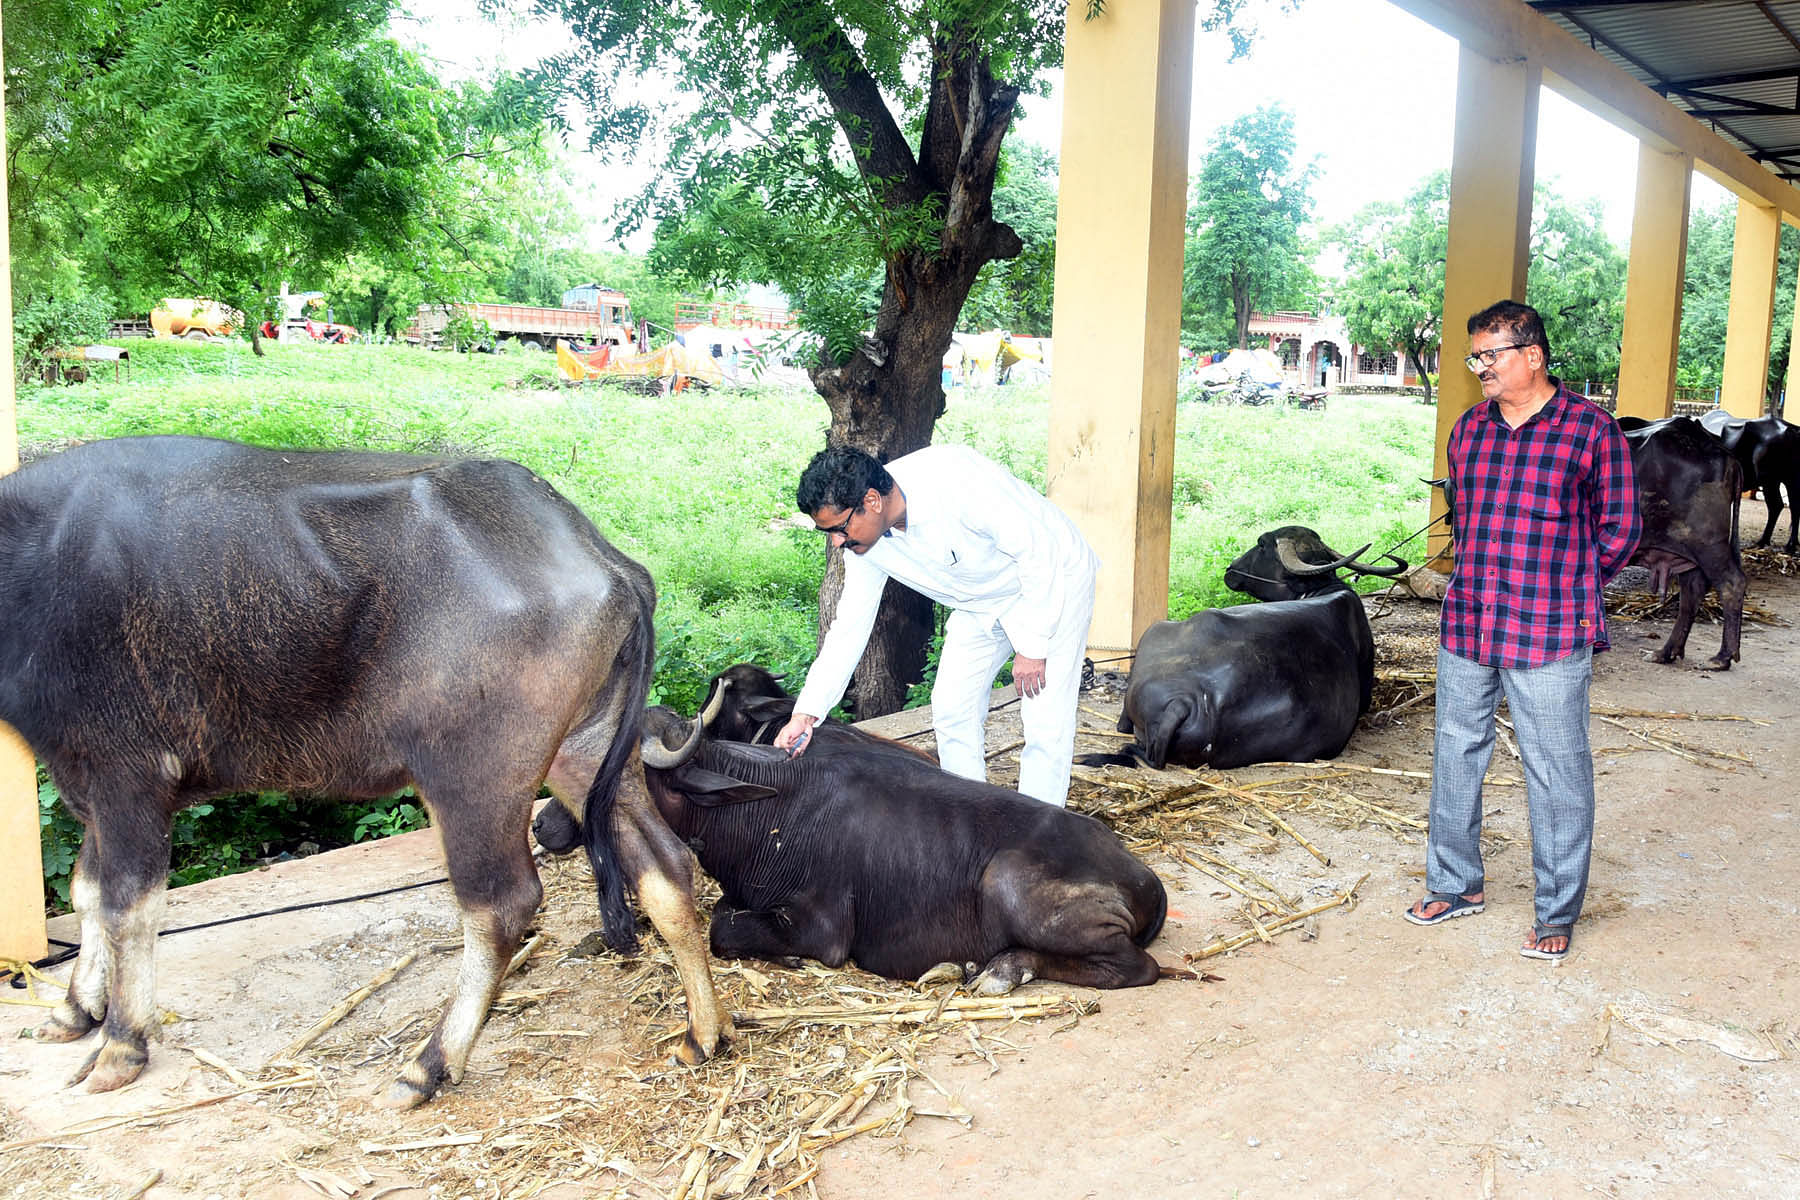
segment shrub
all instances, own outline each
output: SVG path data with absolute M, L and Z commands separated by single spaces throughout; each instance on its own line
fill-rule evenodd
M 45 378 L 54 349 L 96 343 L 107 336 L 113 303 L 111 297 L 101 292 L 80 292 L 62 297 L 25 296 L 14 312 L 13 335 L 16 373 L 20 381 Z

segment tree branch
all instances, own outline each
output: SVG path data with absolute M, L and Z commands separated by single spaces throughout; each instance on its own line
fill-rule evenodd
M 815 78 L 847 139 L 859 171 L 865 181 L 888 180 L 892 185 L 883 191 L 883 202 L 890 207 L 907 207 L 924 199 L 931 189 L 920 177 L 918 162 L 854 44 L 824 6 L 788 0 L 773 6 L 772 22 Z

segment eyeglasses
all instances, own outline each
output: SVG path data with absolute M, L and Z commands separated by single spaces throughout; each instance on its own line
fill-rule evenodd
M 827 527 L 819 526 L 818 531 L 822 534 L 829 536 L 834 534 L 843 536 L 848 540 L 847 528 L 854 515 L 862 510 L 863 505 L 859 503 L 849 511 L 841 522 L 835 525 Z
M 1492 348 L 1469 354 L 1463 360 L 1470 371 L 1478 373 L 1485 367 L 1492 367 L 1500 354 L 1510 350 L 1522 349 L 1536 343 L 1518 343 Z

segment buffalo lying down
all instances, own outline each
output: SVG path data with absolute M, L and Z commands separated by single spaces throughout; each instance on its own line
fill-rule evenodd
M 1407 565 L 1377 567 L 1355 562 L 1355 554 L 1339 556 L 1306 527 L 1287 526 L 1265 533 L 1227 568 L 1225 583 L 1266 603 L 1202 611 L 1181 622 L 1159 621 L 1140 638 L 1117 729 L 1138 735 L 1128 754 L 1082 756 L 1083 764 L 1129 763 L 1138 758 L 1158 769 L 1170 762 L 1228 768 L 1269 761 L 1306 761 L 1339 755 L 1370 701 L 1373 681 L 1373 635 L 1360 597 L 1336 576 L 1339 569 L 1386 577 L 1403 573 Z
M 973 973 L 972 991 L 999 995 L 1035 977 L 1105 988 L 1148 985 L 1163 972 L 1144 948 L 1162 928 L 1167 899 L 1161 882 L 1099 821 L 997 787 L 947 774 L 908 749 L 879 739 L 820 736 L 799 759 L 773 748 L 715 740 L 668 709 L 651 709 L 644 728 L 646 776 L 659 809 L 723 889 L 710 926 L 713 954 L 788 962 L 811 958 L 833 967 L 852 960 L 868 971 L 898 979 Z M 553 846 L 570 818 L 551 805 L 539 819 L 540 838 Z
M 414 1106 L 460 1076 L 506 966 L 542 897 L 525 834 L 533 798 L 543 783 L 584 813 L 609 942 L 620 948 L 636 941 L 622 886 L 627 876 L 674 951 L 688 994 L 691 1024 L 685 1057 L 702 1060 L 731 1032 L 718 1008 L 692 902 L 688 857 L 651 806 L 636 753 L 651 669 L 653 589 L 647 572 L 608 545 L 586 516 L 516 463 L 354 452 L 282 453 L 200 438 L 143 438 L 86 444 L 0 479 L 0 711 L 47 764 L 67 807 L 88 827 L 71 885 L 83 940 L 67 994 L 36 1036 L 66 1042 L 102 1025 L 100 1044 L 77 1075 L 93 1092 L 117 1088 L 142 1072 L 156 1020 L 153 955 L 169 863 L 172 814 L 210 796 L 265 789 L 372 798 L 415 784 L 440 832 L 465 934 L 457 992 L 433 1032 L 388 1091 L 388 1104 Z

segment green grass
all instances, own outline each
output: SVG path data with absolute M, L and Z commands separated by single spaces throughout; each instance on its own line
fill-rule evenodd
M 614 544 L 649 568 L 658 585 L 657 666 L 652 701 L 694 712 L 709 677 L 735 662 L 753 660 L 801 679 L 815 651 L 816 599 L 825 564 L 822 538 L 788 525 L 797 473 L 824 441 L 829 415 L 817 395 L 764 389 L 648 397 L 611 387 L 562 388 L 548 355 L 457 355 L 390 346 L 271 345 L 260 360 L 243 344 L 131 341 L 131 378 L 116 383 L 104 363 L 86 385 L 23 388 L 18 407 L 20 440 L 28 453 L 95 438 L 154 433 L 205 433 L 263 445 L 461 452 L 511 457 L 539 472 L 585 510 Z M 1265 530 L 1283 524 L 1308 524 L 1343 552 L 1373 541 L 1372 557 L 1424 523 L 1434 410 L 1397 396 L 1336 398 L 1326 413 L 1185 403 L 1178 410 L 1173 494 L 1170 616 L 1243 600 L 1220 583 L 1226 564 Z M 935 439 L 972 445 L 1041 489 L 1046 475 L 1049 387 L 955 389 Z M 206 865 L 248 867 L 255 853 L 226 848 L 247 838 L 238 804 L 201 818 L 184 836 L 195 848 L 180 881 L 196 878 Z M 355 810 L 330 841 L 400 828 L 405 805 Z M 46 837 L 56 839 L 55 862 L 70 857 L 72 825 L 46 808 Z M 273 813 L 272 800 L 258 796 L 248 808 Z

